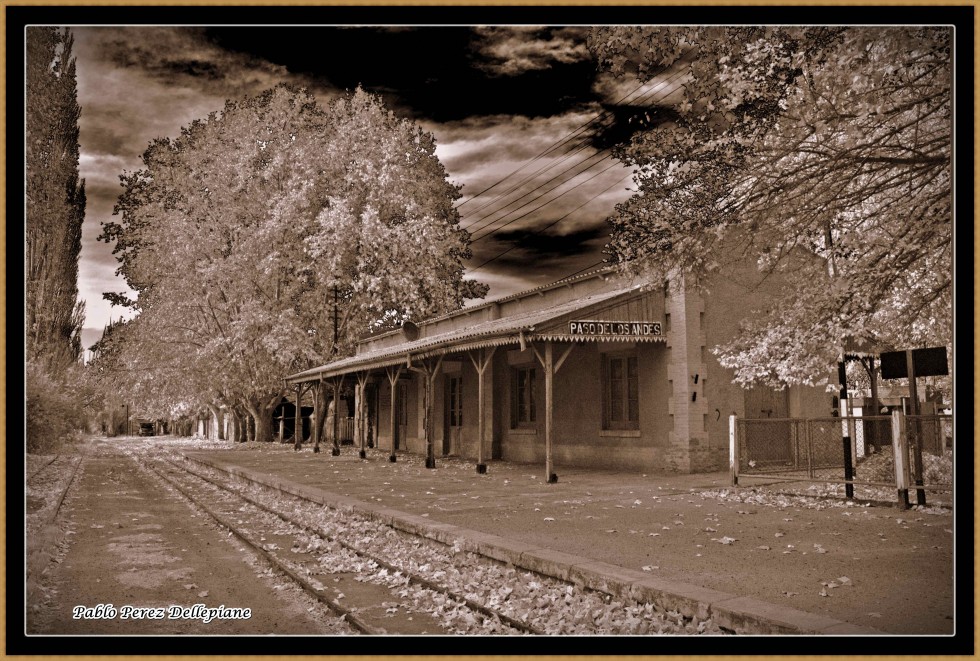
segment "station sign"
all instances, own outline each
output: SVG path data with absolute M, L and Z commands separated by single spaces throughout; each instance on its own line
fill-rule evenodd
M 914 373 L 916 377 L 949 375 L 946 347 L 931 347 L 911 350 Z M 896 351 L 880 353 L 881 373 L 881 379 L 891 379 L 908 378 L 908 368 L 907 351 Z
M 570 335 L 587 336 L 635 336 L 639 337 L 648 336 L 662 336 L 662 323 L 651 321 L 614 321 L 592 320 L 574 320 L 569 322 L 569 331 Z

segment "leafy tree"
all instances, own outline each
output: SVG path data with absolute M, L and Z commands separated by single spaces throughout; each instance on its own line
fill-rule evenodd
M 185 127 L 178 138 L 154 140 L 143 155 L 144 168 L 121 176 L 123 190 L 115 210 L 121 222 L 104 223 L 103 240 L 115 242 L 121 272 L 136 295 L 132 337 L 120 350 L 128 362 L 141 362 L 156 400 L 176 399 L 242 406 L 254 417 L 257 441 L 271 438 L 271 414 L 283 395 L 283 376 L 350 351 L 356 338 L 374 326 L 458 309 L 464 297 L 486 291 L 462 279 L 462 261 L 469 256 L 467 235 L 452 204 L 459 194 L 435 156 L 432 137 L 386 110 L 379 99 L 359 90 L 321 109 L 307 91 L 281 85 L 254 98 L 228 102 L 222 111 Z M 120 295 L 109 295 L 110 301 L 126 303 Z
M 72 54 L 73 38 L 70 31 L 49 27 L 28 27 L 27 31 L 26 104 L 26 346 L 28 361 L 39 361 L 48 369 L 63 369 L 77 360 L 81 352 L 80 333 L 85 309 L 77 300 L 77 276 L 85 202 L 84 182 L 78 178 L 79 147 L 78 126 L 80 111 L 77 101 L 75 60 Z
M 755 261 L 763 275 L 783 284 L 782 295 L 769 303 L 769 314 L 747 321 L 736 339 L 716 350 L 723 365 L 734 369 L 738 383 L 811 383 L 831 370 L 846 343 L 865 341 L 901 347 L 950 342 L 952 301 L 951 94 L 950 30 L 945 28 L 605 27 L 593 29 L 588 43 L 601 64 L 620 76 L 630 72 L 644 78 L 683 67 L 687 70 L 674 118 L 639 133 L 616 153 L 626 164 L 637 167 L 638 194 L 616 208 L 609 252 L 628 269 L 661 275 L 674 271 L 707 280 L 729 260 Z

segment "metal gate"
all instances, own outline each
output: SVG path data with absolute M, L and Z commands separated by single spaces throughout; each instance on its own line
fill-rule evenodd
M 784 477 L 794 481 L 844 483 L 916 491 L 919 504 L 925 501 L 919 491 L 952 491 L 953 428 L 951 416 L 907 416 L 897 411 L 890 416 L 807 418 L 731 418 L 731 465 L 733 484 L 738 484 L 738 476 Z M 844 471 L 849 463 L 852 470 L 850 480 Z M 846 461 L 845 446 L 850 451 L 850 461 Z M 885 461 L 870 461 L 882 457 Z

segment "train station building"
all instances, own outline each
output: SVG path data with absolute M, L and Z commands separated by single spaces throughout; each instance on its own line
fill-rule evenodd
M 764 312 L 765 289 L 739 279 L 721 278 L 705 291 L 686 286 L 683 279 L 651 287 L 608 268 L 477 305 L 359 342 L 356 355 L 290 376 L 287 380 L 298 392 L 325 387 L 337 397 L 353 388 L 357 428 L 355 441 L 364 449 L 367 436 L 381 450 L 424 454 L 429 463 L 444 455 L 472 459 L 481 471 L 493 460 L 541 463 L 547 479 L 554 481 L 563 466 L 630 470 L 703 472 L 728 466 L 729 416 L 772 417 L 829 415 L 832 396 L 817 388 L 743 389 L 732 382 L 733 373 L 720 365 L 710 349 L 730 339 L 749 310 Z

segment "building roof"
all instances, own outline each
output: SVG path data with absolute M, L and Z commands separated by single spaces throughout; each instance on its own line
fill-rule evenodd
M 337 376 L 353 372 L 397 365 L 424 358 L 469 350 L 535 341 L 555 340 L 581 342 L 612 341 L 666 341 L 663 336 L 635 337 L 572 335 L 558 324 L 563 318 L 595 308 L 618 299 L 638 295 L 641 285 L 631 284 L 540 309 L 517 313 L 422 338 L 371 350 L 286 377 L 287 383 L 296 383 Z

